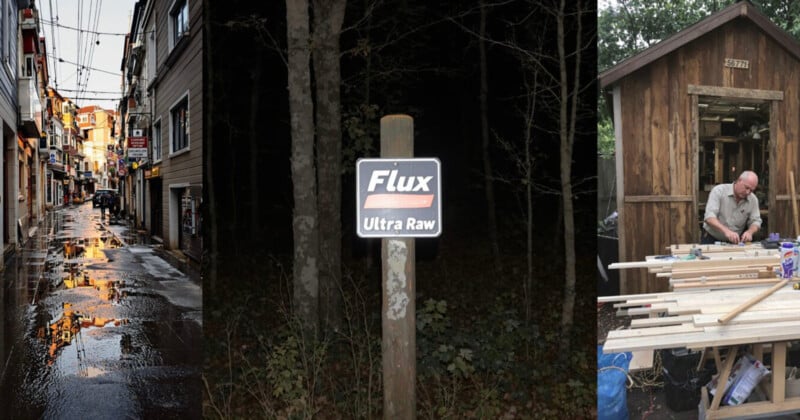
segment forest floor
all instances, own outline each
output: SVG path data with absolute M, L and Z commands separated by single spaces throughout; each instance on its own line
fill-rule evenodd
M 559 247 L 535 251 L 536 277 L 532 296 L 537 296 L 529 321 L 525 321 L 522 299 L 526 265 L 519 238 L 503 241 L 503 246 L 514 251 L 504 255 L 504 275 L 496 276 L 489 268 L 493 264 L 485 241 L 477 231 L 473 236 L 434 241 L 417 241 L 416 286 L 417 330 L 422 318 L 447 322 L 447 332 L 437 335 L 417 331 L 417 418 L 564 418 L 586 418 L 596 411 L 595 368 L 594 282 L 595 255 L 580 259 L 571 352 L 565 354 L 558 350 L 564 272 Z M 226 273 L 216 281 L 230 285 L 204 295 L 206 349 L 204 411 L 206 418 L 270 418 L 266 413 L 287 413 L 286 389 L 278 390 L 269 372 L 276 362 L 274 356 L 285 333 L 285 314 L 291 300 L 288 256 L 254 255 L 242 257 L 239 273 Z M 342 375 L 354 374 L 348 360 L 318 367 L 324 373 L 313 403 L 323 408 L 324 418 L 381 418 L 381 390 L 360 396 L 369 379 L 380 382 L 380 319 L 381 291 L 379 266 L 365 267 L 365 258 L 344 249 L 343 268 L 347 281 L 354 285 L 349 294 L 360 299 L 361 321 L 370 325 L 368 339 L 377 340 L 378 360 L 372 360 L 374 372 L 362 372 L 359 391 L 347 384 L 336 384 Z M 430 363 L 438 358 L 450 362 L 443 376 L 422 376 Z M 446 311 L 430 313 L 430 302 L 446 302 Z M 355 403 L 371 405 L 364 414 L 352 414 Z M 343 398 L 356 398 L 344 412 L 339 400 Z M 357 395 L 339 395 L 336 390 L 350 387 Z M 463 366 L 464 376 L 453 375 L 453 365 L 457 374 Z M 474 349 L 474 353 L 461 353 L 460 348 Z M 347 352 L 365 350 L 351 345 Z M 290 392 L 302 391 L 289 384 Z

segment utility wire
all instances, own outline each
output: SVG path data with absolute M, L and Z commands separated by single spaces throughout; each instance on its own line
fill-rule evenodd
M 66 96 L 66 98 L 73 100 L 85 100 L 90 101 L 88 100 L 101 101 L 118 101 L 123 98 L 119 97 L 82 97 Z
M 84 66 L 85 68 L 100 72 L 105 73 L 116 76 L 120 76 L 122 72 L 113 72 L 100 69 L 92 67 L 88 67 Z M 78 63 L 73 62 L 65 60 L 64 59 L 59 57 L 57 62 L 62 62 L 64 63 L 78 65 Z
M 97 91 L 85 90 L 84 93 L 98 93 L 113 94 L 117 94 L 120 92 L 116 91 Z M 71 89 L 67 89 L 61 88 L 63 89 L 59 89 L 59 91 L 70 92 L 78 92 L 78 90 Z
M 99 35 L 118 36 L 125 36 L 129 33 L 118 33 L 108 32 L 92 31 L 59 24 L 51 20 L 51 21 L 46 20 L 42 19 L 41 22 L 45 24 L 71 30 L 79 31 L 91 34 Z

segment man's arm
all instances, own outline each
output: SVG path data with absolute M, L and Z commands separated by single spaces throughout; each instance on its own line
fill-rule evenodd
M 757 223 L 752 223 L 746 231 L 742 233 L 741 240 L 743 242 L 751 242 L 753 239 L 753 235 L 760 230 L 760 225 Z
M 758 201 L 758 199 L 752 200 L 752 197 L 751 200 L 752 207 L 749 215 L 748 222 L 749 226 L 747 230 L 742 234 L 742 242 L 748 242 L 752 241 L 753 235 L 760 230 L 760 227 L 762 223 Z
M 706 218 L 704 221 L 721 232 L 725 235 L 729 242 L 736 244 L 740 242 L 740 238 L 738 233 L 731 230 L 722 223 L 720 222 L 718 218 L 712 216 Z

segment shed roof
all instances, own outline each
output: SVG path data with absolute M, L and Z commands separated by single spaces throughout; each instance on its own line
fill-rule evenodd
M 800 43 L 760 12 L 748 1 L 742 1 L 733 4 L 688 27 L 651 47 L 617 64 L 599 75 L 601 88 L 605 88 L 637 70 L 670 53 L 729 22 L 741 17 L 752 22 L 770 36 L 796 58 L 800 59 Z

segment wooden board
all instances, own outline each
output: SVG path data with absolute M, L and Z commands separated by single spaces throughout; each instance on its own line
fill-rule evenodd
M 604 343 L 604 351 L 609 352 L 653 350 L 668 348 L 699 348 L 781 341 L 800 340 L 800 291 L 793 290 L 791 284 L 787 284 L 743 311 L 725 324 L 719 324 L 718 318 L 736 309 L 753 298 L 769 290 L 771 286 L 757 286 L 733 289 L 707 290 L 688 292 L 668 292 L 643 296 L 631 295 L 617 303 L 621 308 L 618 314 L 626 316 L 665 314 L 670 316 L 631 320 L 630 329 L 610 331 Z

